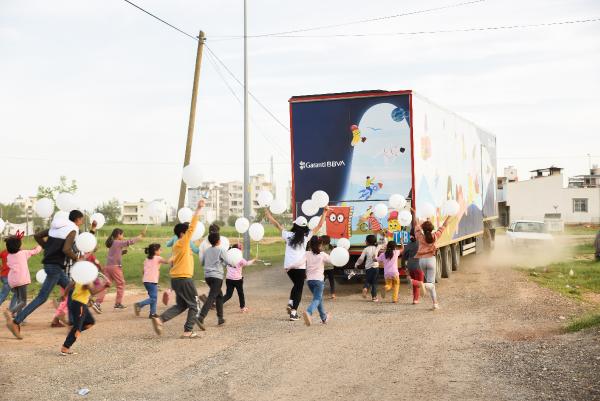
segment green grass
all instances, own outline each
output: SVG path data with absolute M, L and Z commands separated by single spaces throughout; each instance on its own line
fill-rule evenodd
M 98 235 L 106 238 L 111 233 L 114 228 L 119 228 L 123 229 L 125 237 L 134 237 L 138 235 L 147 227 L 147 232 L 146 236 L 149 238 L 170 238 L 173 234 L 173 224 L 167 225 L 115 225 L 113 226 L 107 225 L 98 230 Z M 273 226 L 269 224 L 264 224 L 265 232 L 265 237 L 280 237 L 280 232 Z M 234 227 L 225 226 L 220 229 L 221 234 L 229 238 L 239 237 Z
M 564 329 L 569 332 L 574 332 L 593 326 L 600 325 L 600 315 L 597 295 L 600 294 L 600 262 L 595 261 L 593 257 L 595 249 L 591 243 L 571 246 L 572 255 L 568 260 L 532 269 L 521 269 L 528 273 L 531 280 L 542 286 L 549 288 L 567 297 L 592 306 L 593 311 L 572 320 Z
M 594 312 L 596 313 L 591 313 L 575 319 L 568 324 L 564 329 L 568 332 L 575 332 L 579 331 L 596 326 L 600 325 L 600 312 Z
M 600 230 L 600 226 L 596 225 L 569 225 L 565 226 L 564 233 L 570 235 L 594 235 Z
M 163 245 L 170 237 L 171 227 L 148 226 L 147 237 L 128 248 L 128 253 L 123 256 L 123 270 L 127 285 L 142 286 L 143 264 L 145 258 L 144 249 L 148 244 L 155 242 L 162 244 L 162 256 L 167 257 L 171 254 L 171 250 Z M 284 246 L 283 239 L 264 239 L 259 245 L 259 258 L 271 266 L 277 266 L 283 262 Z M 32 283 L 28 288 L 29 297 L 35 296 L 38 292 L 40 286 L 35 279 L 35 275 L 42 266 L 42 253 L 29 259 L 29 266 Z M 106 263 L 107 249 L 104 245 L 107 236 L 113 228 L 106 227 L 98 232 L 98 249 L 96 256 L 102 266 Z M 204 272 L 197 255 L 194 255 L 195 269 L 194 279 L 202 280 Z M 126 238 L 137 236 L 144 226 L 132 228 L 128 226 L 122 226 L 126 233 Z M 166 285 L 169 281 L 168 267 L 164 265 L 161 269 L 160 282 Z M 23 249 L 32 249 L 37 245 L 32 237 L 26 237 L 23 242 Z M 233 235 L 235 229 L 230 230 L 222 230 L 232 243 L 237 242 L 237 235 Z M 267 267 L 264 263 L 258 262 L 257 264 L 246 268 L 247 271 L 259 270 Z M 251 255 L 254 259 L 257 250 L 256 243 L 252 242 Z M 58 295 L 58 289 L 54 290 Z M 277 232 L 269 230 L 275 234 Z

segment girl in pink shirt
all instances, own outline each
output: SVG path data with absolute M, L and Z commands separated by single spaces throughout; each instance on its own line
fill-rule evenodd
M 154 243 L 148 246 L 145 250 L 147 257 L 144 262 L 143 284 L 146 289 L 148 294 L 148 298 L 134 304 L 134 311 L 137 317 L 139 316 L 142 308 L 147 305 L 150 305 L 150 313 L 149 318 L 158 317 L 157 313 L 158 285 L 160 274 L 160 264 L 170 264 L 170 262 L 160 256 L 161 253 L 160 244 Z
M 306 264 L 306 270 L 307 284 L 313 295 L 313 300 L 309 306 L 303 314 L 305 325 L 310 326 L 312 322 L 312 314 L 315 308 L 318 310 L 322 323 L 325 324 L 330 320 L 330 315 L 325 311 L 322 300 L 324 288 L 324 269 L 325 263 L 330 263 L 330 256 L 326 253 L 322 251 L 322 240 L 317 236 L 313 236 L 309 242 L 309 251 L 307 251 L 301 260 L 294 264 L 291 268 L 298 268 Z
M 7 263 L 10 269 L 8 275 L 8 282 L 12 290 L 14 296 L 17 300 L 9 310 L 13 317 L 22 309 L 25 307 L 27 299 L 27 287 L 31 282 L 28 263 L 28 259 L 42 251 L 42 249 L 39 245 L 32 250 L 21 250 L 23 233 L 19 233 L 6 239 L 6 247 L 8 252 L 7 259 Z
M 248 312 L 248 309 L 245 304 L 245 298 L 243 288 L 243 276 L 242 271 L 244 267 L 254 264 L 255 259 L 248 261 L 242 258 L 235 266 L 227 264 L 226 269 L 227 269 L 226 278 L 226 293 L 223 300 L 223 303 L 227 302 L 233 295 L 234 290 L 237 290 L 239 300 L 240 310 L 243 313 Z M 238 244 L 233 244 L 230 249 L 233 248 L 242 249 Z
M 385 284 L 383 291 L 381 293 L 382 298 L 385 299 L 387 291 L 393 290 L 392 297 L 393 304 L 398 302 L 398 295 L 400 284 L 398 265 L 398 258 L 401 256 L 403 249 L 402 245 L 398 251 L 395 241 L 388 241 L 385 252 L 378 256 L 378 261 L 383 263 Z

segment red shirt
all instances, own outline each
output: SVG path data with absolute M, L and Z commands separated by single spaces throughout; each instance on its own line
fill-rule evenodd
M 0 254 L 0 259 L 1 257 L 2 264 L 0 272 L 0 277 L 7 277 L 9 272 L 9 269 L 7 261 L 8 252 L 7 250 L 3 250 Z

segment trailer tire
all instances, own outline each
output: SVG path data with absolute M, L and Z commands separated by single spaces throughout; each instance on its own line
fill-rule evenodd
M 460 243 L 457 243 L 450 246 L 451 250 L 452 268 L 453 271 L 457 271 L 460 265 L 461 257 L 461 247 Z
M 445 246 L 440 249 L 439 252 L 441 256 L 441 260 L 442 264 L 441 274 L 442 278 L 450 278 L 452 271 L 452 262 L 451 251 L 450 246 Z
M 435 282 L 438 283 L 441 281 L 442 275 L 442 261 L 441 252 L 438 251 L 436 254 L 436 267 L 435 278 Z

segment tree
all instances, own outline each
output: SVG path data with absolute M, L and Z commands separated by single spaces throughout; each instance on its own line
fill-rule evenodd
M 8 221 L 19 224 L 25 222 L 26 218 L 24 216 L 25 211 L 23 209 L 20 205 L 15 203 L 5 204 L 0 204 L 0 216 L 3 220 Z
M 46 187 L 42 185 L 38 186 L 37 195 L 38 199 L 44 198 L 48 198 L 54 201 L 57 195 L 64 192 L 71 193 L 75 193 L 78 188 L 76 180 L 71 180 L 69 184 L 67 176 L 60 176 L 59 183 L 58 185 Z
M 121 206 L 119 201 L 115 198 L 111 199 L 111 200 L 104 202 L 95 209 L 99 212 L 103 214 L 108 224 L 116 224 L 120 222 L 121 216 Z
M 227 225 L 233 227 L 235 226 L 235 223 L 238 218 L 238 216 L 232 215 L 228 217 L 227 221 Z

